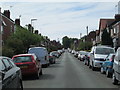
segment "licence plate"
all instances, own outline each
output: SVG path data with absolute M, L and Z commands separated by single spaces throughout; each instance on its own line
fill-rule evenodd
M 19 67 L 23 69 L 24 68 L 28 68 L 28 66 L 21 66 Z

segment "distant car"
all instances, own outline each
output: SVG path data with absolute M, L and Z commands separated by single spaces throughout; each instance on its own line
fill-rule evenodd
M 112 80 L 113 84 L 117 84 L 118 84 L 119 81 L 120 83 L 120 46 L 117 50 L 116 54 L 115 55 L 113 66 L 113 82 Z
M 60 55 L 61 56 L 63 52 L 63 50 L 58 50 L 58 51 Z
M 90 60 L 90 53 L 88 52 L 84 57 L 84 64 L 88 66 L 89 66 Z
M 106 57 L 111 53 L 115 53 L 115 50 L 113 48 L 106 46 L 101 46 L 103 45 L 99 46 L 93 46 L 91 51 L 90 54 L 90 63 L 89 67 L 92 68 L 93 72 L 96 68 L 101 68 L 102 63 L 104 62 Z
M 75 56 L 77 59 L 79 52 L 80 51 L 76 51 L 74 54 L 74 58 Z
M 84 58 L 86 54 L 87 56 L 87 52 L 85 51 L 79 51 L 78 58 L 80 61 L 84 61 Z
M 14 62 L 17 66 L 21 68 L 22 74 L 24 76 L 30 75 L 34 75 L 35 78 L 39 79 L 39 75 L 42 75 L 42 68 L 40 62 L 40 61 L 36 56 L 35 54 L 21 54 L 13 56 L 13 58 L 12 58 Z
M 113 71 L 113 66 L 115 54 L 109 54 L 106 58 L 104 63 L 103 61 L 103 64 L 101 66 L 101 73 L 105 73 L 107 77 L 112 77 Z
M 50 52 L 49 56 L 49 60 L 50 64 L 55 64 L 56 60 L 55 62 L 56 57 L 54 56 L 54 52 Z
M 33 48 L 29 48 L 28 53 L 31 54 L 29 53 L 34 53 L 40 61 L 42 65 L 42 67 L 46 67 L 49 66 L 49 55 L 47 49 L 44 47 L 31 47 Z
M 58 57 L 60 56 L 58 51 L 52 51 L 52 55 L 56 57 L 56 58 L 60 58 Z
M 9 88 L 13 89 L 11 88 L 15 89 L 14 88 L 18 89 L 23 90 L 22 77 L 20 68 L 15 65 L 12 59 L 11 59 L 7 57 L 0 56 L 0 67 L 1 65 L 0 72 L 0 89 L 3 90 L 7 90 Z

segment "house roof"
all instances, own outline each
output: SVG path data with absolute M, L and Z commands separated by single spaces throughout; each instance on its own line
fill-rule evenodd
M 7 17 L 1 13 L 2 17 L 3 18 L 5 18 L 11 22 L 13 23 L 15 22 L 11 19 Z M 2 20 L 3 20 L 4 19 L 2 19 Z
M 99 28 L 99 30 L 104 30 L 106 27 L 107 26 L 116 20 L 114 19 L 100 19 Z
M 115 20 L 111 23 L 107 26 L 110 27 L 118 22 L 120 22 L 120 14 L 116 14 L 115 16 Z

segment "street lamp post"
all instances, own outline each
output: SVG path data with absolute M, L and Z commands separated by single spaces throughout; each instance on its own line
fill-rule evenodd
M 32 31 L 32 22 L 38 20 L 36 19 L 31 19 L 31 33 Z

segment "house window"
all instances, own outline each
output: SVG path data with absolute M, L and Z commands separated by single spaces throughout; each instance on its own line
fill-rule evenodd
M 11 29 L 10 29 L 12 33 L 12 24 L 11 26 Z
M 118 35 L 119 31 L 119 25 L 117 25 L 117 29 L 116 32 Z
M 116 26 L 113 30 L 114 32 L 112 33 L 116 34 L 117 32 Z
M 1 27 L 1 34 L 3 34 L 3 24 Z

